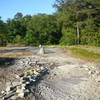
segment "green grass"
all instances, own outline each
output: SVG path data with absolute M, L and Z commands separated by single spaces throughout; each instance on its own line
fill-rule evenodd
M 62 48 L 67 48 L 67 50 L 71 51 L 71 56 L 73 56 L 79 58 L 87 58 L 89 60 L 95 61 L 96 60 L 100 60 L 100 47 L 93 46 L 83 45 L 78 45 L 68 46 L 62 45 L 64 46 L 60 45 L 53 45 L 49 46 L 49 45 L 46 47 L 55 47 L 53 48 L 57 47 Z
M 76 46 L 71 46 L 73 47 L 67 47 L 67 49 L 69 49 L 72 53 L 74 56 L 84 58 L 95 59 L 100 60 L 100 48 L 92 47 Z
M 85 45 L 86 46 L 80 45 L 75 46 L 77 45 L 73 46 L 71 47 L 73 47 L 86 50 L 90 52 L 97 53 L 95 54 L 100 54 L 100 47 L 93 46 L 89 46 Z

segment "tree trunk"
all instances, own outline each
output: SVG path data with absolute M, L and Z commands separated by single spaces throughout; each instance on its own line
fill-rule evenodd
M 77 44 L 80 44 L 80 36 L 79 25 L 77 21 L 77 23 Z

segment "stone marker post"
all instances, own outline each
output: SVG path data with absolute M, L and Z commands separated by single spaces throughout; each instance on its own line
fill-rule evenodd
M 44 47 L 41 46 L 39 51 L 38 54 L 40 55 L 44 55 L 45 54 Z

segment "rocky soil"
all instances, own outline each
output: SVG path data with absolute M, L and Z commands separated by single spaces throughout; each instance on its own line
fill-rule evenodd
M 27 48 L 23 48 L 33 52 L 34 55 L 30 56 L 24 56 L 18 57 L 15 59 L 14 60 L 14 64 L 13 64 L 8 67 L 4 68 L 4 67 L 0 69 L 1 70 L 0 75 L 0 95 L 1 99 L 0 100 L 100 100 L 100 68 L 99 64 L 97 67 L 94 63 L 87 62 L 84 62 L 83 60 L 70 57 L 66 54 L 69 52 L 63 53 L 63 49 L 57 48 L 45 48 L 45 53 L 44 55 L 40 55 L 36 53 L 40 50 L 38 48 L 28 47 Z

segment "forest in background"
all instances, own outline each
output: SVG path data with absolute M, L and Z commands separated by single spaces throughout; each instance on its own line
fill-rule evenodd
M 56 11 L 55 13 L 51 15 L 43 14 L 39 14 L 31 16 L 32 15 L 28 15 L 22 16 L 24 15 L 20 12 L 16 13 L 13 19 L 8 19 L 5 23 L 0 17 L 0 46 L 15 45 L 25 45 L 25 46 L 29 45 L 34 46 L 42 44 L 43 45 L 57 45 L 55 44 L 64 45 L 78 45 L 76 44 L 83 45 L 87 45 L 100 46 L 100 0 L 55 0 L 53 7 L 55 7 Z

